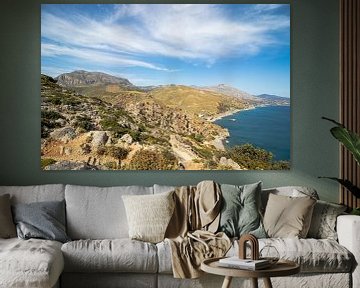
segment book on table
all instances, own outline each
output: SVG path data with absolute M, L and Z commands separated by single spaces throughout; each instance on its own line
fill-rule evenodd
M 243 269 L 252 270 L 258 270 L 267 268 L 271 266 L 271 262 L 269 260 L 265 259 L 254 260 L 250 259 L 241 259 L 237 256 L 232 256 L 234 257 L 223 258 L 219 260 L 219 266 L 231 268 Z

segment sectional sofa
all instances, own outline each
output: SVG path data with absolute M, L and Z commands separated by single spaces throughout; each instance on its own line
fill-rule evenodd
M 33 186 L 0 186 L 0 195 L 10 194 L 12 204 L 66 200 L 66 224 L 67 234 L 72 240 L 63 244 L 55 241 L 37 239 L 23 240 L 17 238 L 0 239 L 0 288 L 21 287 L 74 287 L 78 288 L 105 287 L 135 287 L 205 287 L 221 287 L 222 277 L 207 274 L 197 279 L 174 279 L 172 275 L 171 252 L 169 245 L 165 241 L 155 244 L 129 239 L 127 220 L 122 195 L 150 195 L 172 190 L 174 187 L 155 185 L 151 187 L 135 186 L 101 187 L 53 184 Z M 275 246 L 281 257 L 298 262 L 301 266 L 301 273 L 294 276 L 276 278 L 272 279 L 274 287 L 324 287 L 331 288 L 360 287 L 360 271 L 357 264 L 360 260 L 360 216 L 342 215 L 337 217 L 337 227 L 338 241 L 330 239 L 320 239 L 272 238 L 260 239 L 260 246 L 269 245 Z M 317 196 L 315 191 L 302 187 L 282 187 L 262 190 L 262 202 L 266 205 L 268 194 L 272 193 L 297 197 L 294 191 L 304 191 Z M 234 279 L 233 287 L 244 287 L 239 285 L 251 285 L 246 279 Z M 227 255 L 236 255 L 238 249 L 236 240 Z

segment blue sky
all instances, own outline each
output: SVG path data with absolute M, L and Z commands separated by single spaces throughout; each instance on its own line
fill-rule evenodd
M 149 85 L 176 84 L 205 86 L 216 85 L 221 83 L 230 85 L 254 95 L 266 93 L 290 98 L 290 5 L 286 4 L 112 4 L 41 4 L 41 72 L 54 77 L 60 74 L 77 70 L 98 71 L 126 78 L 136 85 L 144 86 Z

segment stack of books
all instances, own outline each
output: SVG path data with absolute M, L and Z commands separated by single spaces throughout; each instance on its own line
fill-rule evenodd
M 271 266 L 271 262 L 269 260 L 265 259 L 256 260 L 246 259 L 241 259 L 237 256 L 232 257 L 219 259 L 219 266 L 231 268 L 243 269 L 250 270 L 258 270 L 267 268 Z

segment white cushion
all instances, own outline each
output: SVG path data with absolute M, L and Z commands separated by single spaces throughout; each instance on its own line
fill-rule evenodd
M 10 239 L 0 239 L 0 287 L 4 287 L 21 288 L 25 287 L 30 288 L 34 287 L 39 288 L 46 287 L 46 288 L 54 286 L 63 270 L 64 264 L 64 260 L 61 251 L 61 243 L 54 241 L 36 239 L 24 240 L 16 238 Z
M 153 187 L 133 186 L 103 187 L 105 188 L 89 186 L 67 185 L 65 189 L 66 210 L 67 220 L 67 233 L 71 239 L 105 239 L 128 238 L 128 227 L 125 210 L 122 198 L 123 195 L 134 195 L 153 194 Z
M 68 242 L 63 245 L 61 249 L 63 253 L 65 261 L 65 272 L 85 272 L 89 273 L 94 272 L 120 272 L 143 273 L 155 273 L 158 267 L 157 262 L 157 255 L 156 246 L 150 243 L 127 239 L 107 239 L 103 240 L 81 240 Z

